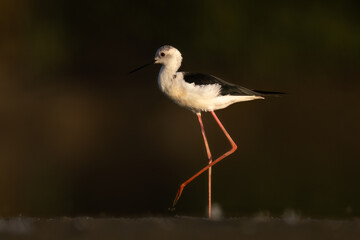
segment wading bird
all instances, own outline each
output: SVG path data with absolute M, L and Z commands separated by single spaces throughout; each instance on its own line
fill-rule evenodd
M 209 204 L 208 209 L 209 218 L 211 218 L 211 167 L 233 153 L 237 148 L 237 146 L 220 121 L 214 111 L 225 108 L 230 105 L 237 102 L 249 101 L 258 99 L 262 99 L 266 96 L 281 94 L 280 92 L 273 92 L 252 90 L 233 84 L 227 82 L 214 76 L 207 74 L 184 72 L 178 72 L 182 62 L 182 55 L 177 49 L 168 45 L 159 48 L 156 53 L 153 61 L 129 72 L 132 73 L 152 64 L 161 64 L 162 66 L 158 78 L 158 83 L 161 91 L 177 104 L 192 111 L 197 115 L 206 149 L 208 160 L 208 165 L 180 185 L 173 203 L 173 208 L 175 207 L 183 191 L 184 187 L 208 169 Z M 206 136 L 201 116 L 201 112 L 210 112 L 225 135 L 230 143 L 231 149 L 213 161 L 211 153 Z

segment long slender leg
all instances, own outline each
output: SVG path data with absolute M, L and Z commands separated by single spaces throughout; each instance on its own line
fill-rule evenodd
M 186 181 L 181 184 L 178 191 L 173 203 L 173 207 L 175 206 L 179 199 L 185 186 L 201 174 L 205 171 L 231 154 L 237 149 L 237 146 L 228 133 L 220 121 L 217 117 L 214 111 L 211 111 L 212 114 L 214 118 L 218 124 L 229 141 L 232 147 L 231 149 L 215 160 L 202 169 Z
M 205 132 L 201 116 L 201 112 L 197 113 L 197 114 L 201 129 L 207 153 L 208 159 L 208 164 L 211 164 L 212 162 L 212 157 L 208 143 L 205 133 Z M 208 194 L 209 192 L 208 199 L 208 203 L 209 201 L 208 208 L 208 214 L 210 219 L 211 217 L 211 208 L 211 179 L 212 170 L 211 166 L 208 170 Z

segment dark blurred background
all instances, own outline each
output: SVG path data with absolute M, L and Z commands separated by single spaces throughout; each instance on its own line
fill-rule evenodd
M 184 58 L 181 70 L 209 73 L 247 88 L 287 92 L 283 97 L 236 104 L 217 113 L 239 147 L 238 151 L 213 169 L 213 199 L 222 208 L 224 216 L 233 217 L 265 213 L 277 216 L 290 208 L 304 216 L 350 218 L 360 216 L 360 160 L 359 93 L 360 25 L 359 4 L 354 1 L 338 1 L 331 3 L 275 0 L 271 1 L 179 1 L 175 3 L 163 0 L 151 1 L 121 1 L 117 0 L 81 1 L 58 0 L 54 1 L 0 1 L 0 217 L 21 215 L 36 216 L 127 216 L 166 215 L 180 183 L 206 165 L 207 159 L 199 126 L 195 115 L 171 102 L 158 90 L 157 77 L 160 66 L 152 66 L 131 75 L 125 75 L 128 71 L 153 59 L 156 49 L 165 44 L 173 45 L 181 51 Z M 205 174 L 185 188 L 175 214 L 205 216 L 207 200 L 207 178 Z M 230 146 L 209 113 L 203 115 L 212 153 L 217 156 L 228 150 Z

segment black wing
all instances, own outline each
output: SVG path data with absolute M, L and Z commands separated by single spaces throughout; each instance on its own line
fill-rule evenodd
M 220 94 L 224 96 L 227 95 L 250 96 L 261 96 L 261 94 L 243 87 L 233 84 L 227 82 L 221 79 L 211 75 L 206 74 L 196 73 L 183 72 L 183 76 L 185 81 L 188 83 L 193 83 L 196 85 L 205 85 L 218 84 L 222 87 L 221 88 Z
M 285 94 L 287 93 L 281 92 L 268 91 L 260 90 L 251 90 L 257 93 L 262 96 L 278 97 L 281 95 Z

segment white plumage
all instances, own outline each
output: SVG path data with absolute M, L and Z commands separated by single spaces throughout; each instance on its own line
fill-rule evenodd
M 210 84 L 195 84 L 194 82 L 190 83 L 184 80 L 184 72 L 177 72 L 181 65 L 182 59 L 181 53 L 175 48 L 167 45 L 158 49 L 155 56 L 155 62 L 163 65 L 161 68 L 158 78 L 158 83 L 161 90 L 163 92 L 176 103 L 195 112 L 206 111 L 212 111 L 225 108 L 231 104 L 238 102 L 247 101 L 258 99 L 263 99 L 264 97 L 255 94 L 253 95 L 221 95 L 221 85 L 215 82 Z

